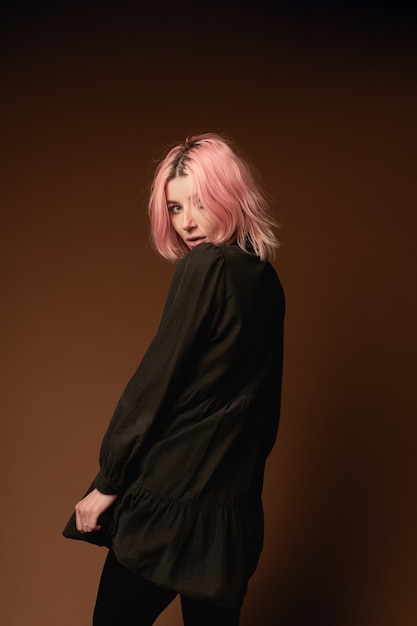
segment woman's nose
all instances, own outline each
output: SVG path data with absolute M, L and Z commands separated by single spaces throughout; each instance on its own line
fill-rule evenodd
M 191 209 L 183 209 L 183 221 L 182 226 L 184 230 L 188 231 L 194 228 L 195 228 L 196 224 L 194 219 L 193 212 Z

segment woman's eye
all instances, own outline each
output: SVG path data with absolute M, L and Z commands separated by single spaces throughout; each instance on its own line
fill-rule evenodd
M 181 206 L 179 205 L 169 205 L 169 211 L 172 213 L 177 213 L 181 211 Z

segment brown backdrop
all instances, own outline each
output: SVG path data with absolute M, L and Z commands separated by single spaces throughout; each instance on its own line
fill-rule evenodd
M 264 552 L 245 604 L 242 626 L 383 626 L 416 624 L 415 380 L 416 286 L 414 123 L 416 112 L 414 22 L 412 14 L 391 13 L 376 3 L 350 3 L 350 8 L 292 2 L 292 11 L 236 2 L 206 10 L 185 2 L 172 9 L 159 3 L 145 13 L 133 1 L 84 4 L 13 2 L 3 8 L 3 173 L 1 218 L 2 292 L 1 494 L 2 622 L 9 626 L 88 625 L 105 550 L 63 539 L 60 532 L 73 506 L 97 470 L 98 447 L 116 401 L 156 330 L 172 268 L 150 249 L 146 211 L 146 191 L 154 160 L 164 146 L 193 132 L 224 131 L 241 144 L 258 167 L 273 199 L 283 244 L 275 263 L 287 293 L 286 349 L 282 419 L 278 442 L 269 460 L 265 488 L 266 535 Z M 178 602 L 159 619 L 158 626 L 181 624 Z

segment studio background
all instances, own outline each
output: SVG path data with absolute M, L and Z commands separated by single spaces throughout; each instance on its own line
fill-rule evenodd
M 287 305 L 282 417 L 277 444 L 268 461 L 264 497 L 266 517 L 265 549 L 244 606 L 242 626 L 413 626 L 416 622 L 416 364 L 416 254 L 415 153 L 416 69 L 415 16 L 408 10 L 377 3 L 277 3 L 270 9 L 263 2 L 195 3 L 156 3 L 144 10 L 137 1 L 96 3 L 8 2 L 2 7 L 2 152 L 1 219 L 2 297 L 1 450 L 1 622 L 10 626 L 89 625 L 105 550 L 62 538 L 61 531 L 75 504 L 95 475 L 100 442 L 119 396 L 155 333 L 173 268 L 150 248 L 146 204 L 149 180 L 163 148 L 191 133 L 217 131 L 233 137 L 259 169 L 273 205 L 282 244 L 274 263 L 286 291 Z M 157 626 L 176 626 L 182 624 L 177 601 L 158 619 Z

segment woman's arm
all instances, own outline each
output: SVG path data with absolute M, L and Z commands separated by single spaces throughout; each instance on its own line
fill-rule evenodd
M 100 452 L 100 471 L 95 483 L 96 488 L 103 494 L 117 494 L 122 492 L 132 479 L 139 460 L 145 449 L 152 429 L 160 425 L 187 372 L 188 359 L 199 340 L 214 324 L 224 305 L 224 258 L 221 249 L 209 244 L 201 244 L 185 257 L 175 271 L 160 324 L 155 337 L 146 352 L 138 368 L 128 384 L 119 401 L 103 440 Z

